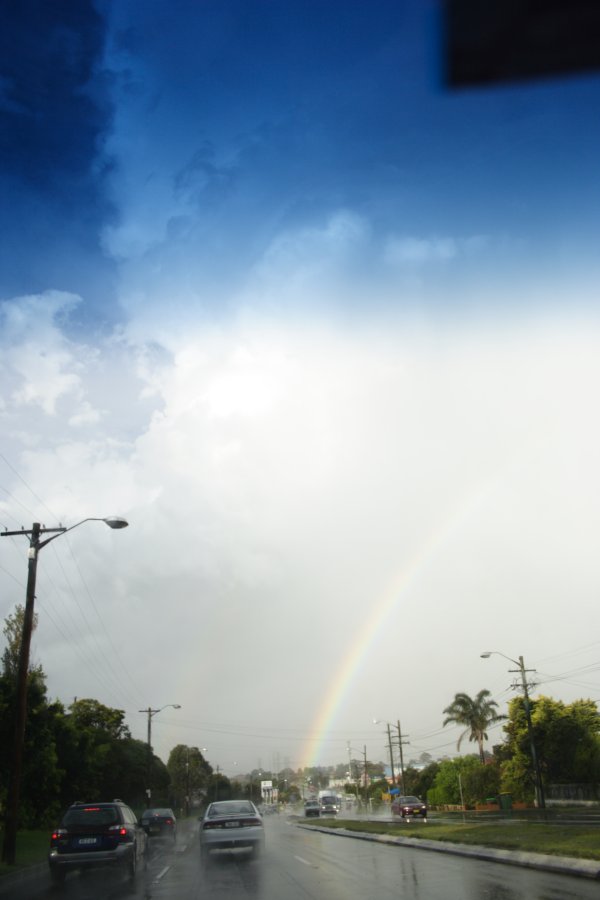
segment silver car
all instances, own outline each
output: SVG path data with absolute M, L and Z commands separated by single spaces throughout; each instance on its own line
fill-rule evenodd
M 246 800 L 229 800 L 210 803 L 200 825 L 200 852 L 202 861 L 207 861 L 210 851 L 241 848 L 251 848 L 256 857 L 264 850 L 265 842 L 264 826 L 261 815 L 253 802 Z

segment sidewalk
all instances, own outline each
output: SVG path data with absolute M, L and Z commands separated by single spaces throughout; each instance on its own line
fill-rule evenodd
M 445 853 L 529 868 L 591 879 L 600 880 L 600 865 L 598 861 L 525 852 L 505 850 L 462 844 L 407 837 L 401 837 L 352 831 L 340 828 L 333 829 L 320 826 L 308 825 L 298 822 L 298 826 L 314 831 L 350 838 Z

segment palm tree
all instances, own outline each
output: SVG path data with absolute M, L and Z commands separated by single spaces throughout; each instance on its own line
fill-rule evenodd
M 458 751 L 465 735 L 469 734 L 469 741 L 477 741 L 481 763 L 485 762 L 483 743 L 488 737 L 486 731 L 489 726 L 505 718 L 505 716 L 496 714 L 497 702 L 491 699 L 491 693 L 487 690 L 481 690 L 474 699 L 465 693 L 457 693 L 452 703 L 442 711 L 447 715 L 442 725 L 453 724 L 466 726 L 465 731 L 460 735 L 457 745 Z

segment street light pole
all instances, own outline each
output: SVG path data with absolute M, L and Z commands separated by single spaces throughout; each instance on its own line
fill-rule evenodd
M 8 531 L 0 532 L 1 536 L 29 535 L 30 543 L 28 553 L 28 574 L 26 590 L 26 601 L 24 613 L 17 674 L 15 724 L 12 773 L 10 773 L 7 791 L 2 861 L 13 866 L 16 860 L 16 845 L 23 760 L 24 742 L 27 714 L 27 682 L 31 639 L 33 628 L 38 555 L 40 550 L 54 539 L 88 521 L 103 521 L 113 529 L 127 528 L 127 521 L 118 517 L 112 516 L 104 518 L 89 517 L 70 527 L 46 528 L 34 521 L 31 530 Z M 53 535 L 43 540 L 39 540 L 42 534 Z
M 480 654 L 481 658 L 489 658 L 492 654 L 500 655 L 517 666 L 519 668 L 508 671 L 520 674 L 521 678 L 521 687 L 523 691 L 526 720 L 531 753 L 535 784 L 536 800 L 538 808 L 545 808 L 545 798 L 541 773 L 535 742 L 531 714 L 531 707 L 526 672 L 535 670 L 525 668 L 523 656 L 519 656 L 518 661 L 513 659 L 498 651 L 487 651 Z
M 147 767 L 146 778 L 147 784 L 146 793 L 149 807 L 151 800 L 151 786 L 150 784 L 151 774 L 152 752 L 151 731 L 152 718 L 166 708 L 171 707 L 177 710 L 181 708 L 181 704 L 167 704 L 159 709 L 153 709 L 150 706 L 146 709 L 139 710 L 139 712 L 147 714 Z
M 152 746 L 151 739 L 151 724 L 152 718 L 166 708 L 182 709 L 180 704 L 168 704 L 158 709 L 153 709 L 149 707 L 138 712 L 147 714 L 147 744 L 150 750 Z

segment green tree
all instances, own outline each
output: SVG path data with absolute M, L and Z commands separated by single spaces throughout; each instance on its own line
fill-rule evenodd
M 433 761 L 422 770 L 418 770 L 410 766 L 405 769 L 404 774 L 405 787 L 407 794 L 415 795 L 423 799 L 427 798 L 428 792 L 435 782 L 435 778 L 439 769 L 440 763 Z
M 129 728 L 124 723 L 125 711 L 108 707 L 94 699 L 76 699 L 69 708 L 72 719 L 77 728 L 100 732 L 113 739 L 117 740 L 130 736 Z
M 465 727 L 456 745 L 459 751 L 463 739 L 467 734 L 470 741 L 477 742 L 479 749 L 479 755 L 481 763 L 485 763 L 484 742 L 487 738 L 487 730 L 490 725 L 502 720 L 504 716 L 498 715 L 496 711 L 497 705 L 496 701 L 490 699 L 491 695 L 489 690 L 481 690 L 474 699 L 465 693 L 456 693 L 453 702 L 443 710 L 446 717 L 442 725 L 454 724 Z
M 227 776 L 222 773 L 213 771 L 209 778 L 207 785 L 207 793 L 206 798 L 208 802 L 223 800 L 235 799 L 232 795 L 232 784 Z
M 530 701 L 533 736 L 543 781 L 546 785 L 575 783 L 596 786 L 600 783 L 600 717 L 595 701 L 581 699 L 568 704 L 543 696 Z M 511 792 L 515 798 L 531 802 L 535 792 L 535 783 L 531 755 L 530 740 L 523 697 L 519 696 L 510 701 L 507 723 L 504 728 L 507 738 L 499 753 L 502 772 L 502 789 Z
M 58 808 L 58 797 L 61 777 L 54 739 L 54 719 L 57 709 L 48 705 L 45 675 L 41 666 L 30 664 L 28 673 L 27 706 L 19 812 L 21 827 L 30 827 L 37 824 L 47 825 Z M 17 679 L 24 614 L 24 606 L 17 605 L 13 613 L 6 617 L 3 631 L 5 639 L 0 677 L 0 802 L 4 805 L 8 784 L 8 775 L 13 765 L 14 737 L 15 730 Z M 34 629 L 38 620 L 34 616 Z
M 445 760 L 441 761 L 432 786 L 427 793 L 427 801 L 430 806 L 461 805 L 461 786 L 462 788 L 462 797 L 468 806 L 480 798 L 470 796 L 466 791 L 468 784 L 468 776 L 475 768 L 480 769 L 480 762 L 477 755 L 472 754 L 467 756 L 457 757 L 452 760 Z
M 167 764 L 167 768 L 171 781 L 171 788 L 172 802 L 175 807 L 188 811 L 191 806 L 201 803 L 207 792 L 210 777 L 213 771 L 211 766 L 204 758 L 199 748 L 180 744 L 172 749 Z
M 374 804 L 376 809 L 382 802 L 382 795 L 388 793 L 390 786 L 385 779 L 379 779 L 369 784 L 367 796 Z
M 153 789 L 159 787 L 166 797 L 169 780 L 164 764 L 153 755 L 149 758 L 147 744 L 131 738 L 129 728 L 124 724 L 125 711 L 108 707 L 96 700 L 87 698 L 75 700 L 70 706 L 64 722 L 58 724 L 55 735 L 59 758 L 64 774 L 62 794 L 63 805 L 67 805 L 75 800 L 100 800 L 119 796 L 132 805 L 143 805 L 145 790 L 149 778 Z
M 501 771 L 499 766 L 495 761 L 487 762 L 484 766 L 478 765 L 470 769 L 465 773 L 463 781 L 463 796 L 467 805 L 472 805 L 485 802 L 489 798 L 497 798 L 501 788 Z
M 5 646 L 2 657 L 2 674 L 8 678 L 16 680 L 18 671 L 25 610 L 23 605 L 17 604 L 13 613 L 6 616 L 3 631 L 5 638 Z M 33 672 L 43 676 L 41 666 L 35 666 L 29 659 L 29 677 Z M 37 628 L 38 616 L 35 612 L 33 616 L 32 633 Z

